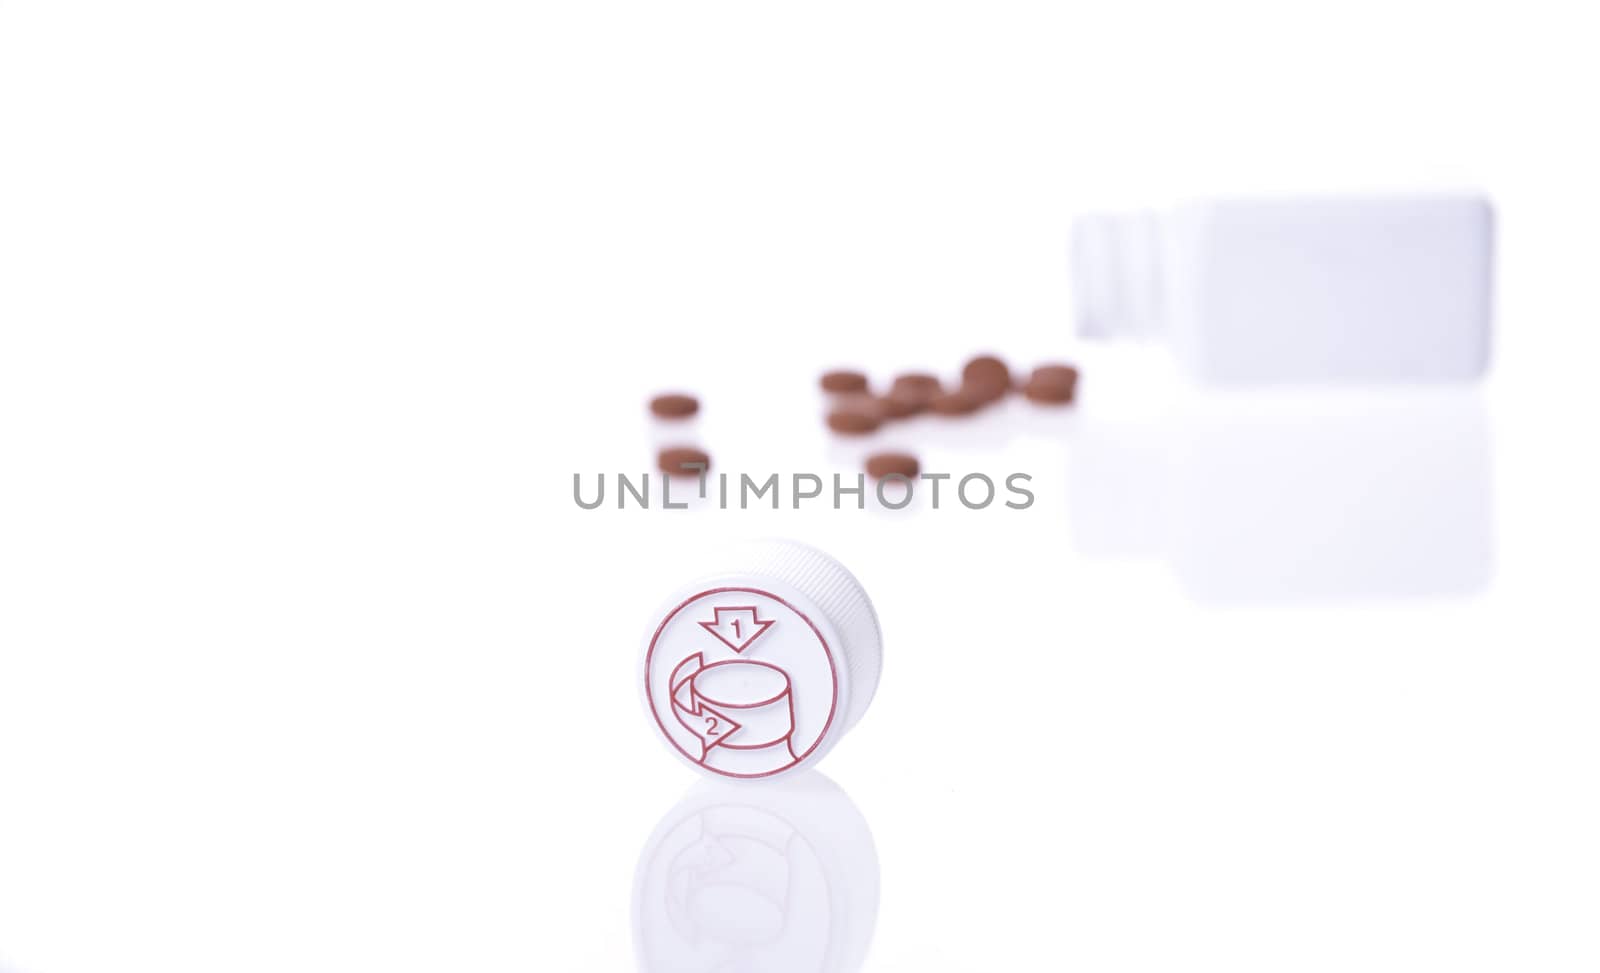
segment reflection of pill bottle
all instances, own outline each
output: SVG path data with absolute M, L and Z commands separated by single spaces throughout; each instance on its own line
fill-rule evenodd
M 1166 340 L 1191 375 L 1212 382 L 1335 382 L 1344 383 L 1471 380 L 1483 374 L 1488 358 L 1492 267 L 1492 211 L 1486 198 L 1473 195 L 1214 200 L 1187 204 L 1169 211 L 1085 216 L 1074 225 L 1072 262 L 1078 334 L 1087 337 L 1149 336 Z

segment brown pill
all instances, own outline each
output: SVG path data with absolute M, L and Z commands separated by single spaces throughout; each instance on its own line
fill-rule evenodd
M 971 380 L 964 383 L 962 389 L 979 403 L 980 407 L 997 402 L 1004 398 L 1009 388 L 996 382 L 977 380 Z
M 1003 361 L 993 355 L 980 355 L 969 361 L 962 369 L 962 384 L 969 387 L 985 389 L 997 399 L 1012 387 L 1012 377 L 1008 368 Z
M 876 399 L 884 419 L 901 419 L 910 417 L 922 411 L 927 405 L 927 399 L 920 396 L 906 394 L 898 389 Z
M 858 371 L 848 370 L 833 370 L 824 373 L 820 379 L 821 388 L 826 392 L 833 393 L 862 393 L 868 390 L 868 380 L 866 375 Z
M 964 388 L 935 396 L 929 403 L 929 408 L 937 414 L 947 416 L 961 416 L 968 415 L 978 410 L 985 401 L 971 390 Z
M 851 397 L 842 401 L 829 412 L 826 419 L 827 424 L 834 432 L 846 435 L 864 435 L 877 430 L 885 417 L 884 409 L 877 400 L 865 395 Z
M 904 390 L 918 392 L 926 395 L 930 398 L 942 391 L 942 384 L 936 375 L 925 373 L 904 373 L 894 379 L 892 385 L 892 391 Z
M 900 476 L 910 480 L 915 479 L 918 475 L 920 468 L 918 461 L 915 456 L 904 453 L 885 452 L 874 454 L 868 457 L 865 463 L 865 469 L 868 475 L 876 479 L 882 479 L 889 476 Z
M 695 415 L 699 408 L 698 400 L 691 395 L 676 393 L 666 393 L 654 397 L 650 400 L 649 407 L 652 414 L 658 418 L 673 419 L 687 418 Z
M 1068 404 L 1073 401 L 1079 372 L 1073 367 L 1064 365 L 1046 365 L 1036 368 L 1022 390 L 1024 394 L 1030 401 L 1047 404 Z
M 939 380 L 932 375 L 914 373 L 898 376 L 892 384 L 890 392 L 879 400 L 888 418 L 904 418 L 925 411 L 942 391 Z
M 658 455 L 658 466 L 665 474 L 672 475 L 698 476 L 710 468 L 710 457 L 705 451 L 691 447 L 670 447 L 660 451 Z

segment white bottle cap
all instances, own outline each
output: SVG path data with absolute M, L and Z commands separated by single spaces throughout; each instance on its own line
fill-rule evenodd
M 713 776 L 738 779 L 766 779 L 814 764 L 864 714 L 876 691 L 883 657 L 877 619 L 865 590 L 843 566 L 821 551 L 790 541 L 760 541 L 723 551 L 713 568 L 677 590 L 651 621 L 644 642 L 641 681 L 646 710 L 672 750 L 694 767 Z

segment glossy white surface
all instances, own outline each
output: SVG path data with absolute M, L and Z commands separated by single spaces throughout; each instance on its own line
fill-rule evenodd
M 1003 7 L 670 5 L 73 3 L 0 5 L 0 970 L 22 973 L 638 969 L 636 871 L 695 778 L 651 737 L 634 689 L 639 634 L 685 550 L 717 537 L 793 535 L 838 555 L 870 590 L 885 632 L 885 673 L 872 709 L 821 765 L 871 832 L 877 884 L 832 869 L 822 839 L 768 860 L 877 908 L 863 970 L 1593 970 L 1600 856 L 1596 467 L 1595 147 L 1581 126 L 1599 81 L 1589 38 L 1556 4 L 1347 3 L 1323 17 L 1271 3 Z M 1360 399 L 1193 400 L 1154 349 L 1076 349 L 1070 339 L 1065 240 L 1072 212 L 1193 194 L 1399 185 L 1486 185 L 1503 219 L 1495 369 L 1474 399 L 1370 422 Z M 862 447 L 824 436 L 811 380 L 827 364 L 950 369 L 983 345 L 1026 363 L 1067 355 L 1084 366 L 1081 410 L 1061 416 L 1014 404 L 966 424 L 894 428 L 932 470 L 1033 473 L 1030 510 L 578 510 L 572 473 L 641 469 L 651 453 L 643 397 L 679 385 L 705 398 L 696 430 L 721 470 L 852 470 Z M 774 869 L 718 884 L 706 860 L 697 888 L 770 889 Z M 1301 552 L 1294 574 L 1262 571 L 1261 556 Z M 1099 462 L 1090 439 L 1132 450 L 1128 464 Z M 760 813 L 733 835 L 770 836 Z
M 744 785 L 711 780 L 696 786 L 665 815 L 640 854 L 633 892 L 633 940 L 640 969 L 655 971 L 738 969 L 825 971 L 858 969 L 867 952 L 877 919 L 879 871 L 869 826 L 841 789 L 813 771 L 774 782 Z

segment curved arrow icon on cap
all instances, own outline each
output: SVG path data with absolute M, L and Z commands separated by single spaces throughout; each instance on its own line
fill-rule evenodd
M 722 743 L 740 729 L 742 725 L 695 695 L 693 688 L 693 677 L 705 668 L 703 656 L 697 653 L 682 661 L 672 674 L 670 688 L 675 715 L 681 724 L 701 740 L 703 761 L 706 752 Z
M 702 627 L 736 652 L 741 653 L 753 642 L 773 625 L 775 621 L 759 619 L 756 607 L 715 607 L 713 620 L 698 622 Z

